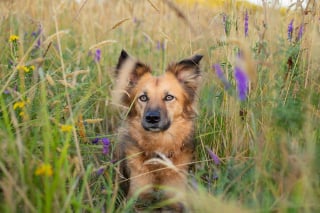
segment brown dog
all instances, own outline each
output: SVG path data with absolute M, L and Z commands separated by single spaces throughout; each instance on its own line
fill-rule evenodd
M 144 199 L 148 198 L 161 186 L 165 188 L 178 189 L 174 191 L 182 192 L 186 189 L 187 175 L 188 168 L 193 158 L 194 146 L 194 137 L 195 99 L 200 77 L 199 63 L 202 57 L 201 55 L 196 55 L 189 59 L 186 59 L 168 66 L 165 73 L 161 76 L 153 76 L 149 67 L 142 63 L 131 57 L 123 50 L 119 58 L 116 71 L 117 79 L 114 96 L 115 101 L 128 108 L 128 113 L 124 123 L 119 132 L 119 137 L 116 149 L 115 155 L 120 164 L 120 168 L 122 187 L 129 198 L 133 196 L 138 190 L 150 186 L 139 194 L 139 198 Z M 175 193 L 164 192 L 166 197 L 174 197 Z

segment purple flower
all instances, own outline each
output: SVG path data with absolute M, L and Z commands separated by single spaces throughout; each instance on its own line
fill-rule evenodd
M 92 144 L 99 144 L 97 143 L 101 142 L 103 146 L 102 151 L 103 154 L 107 154 L 109 153 L 110 141 L 108 138 L 95 138 L 92 140 Z
M 165 43 L 160 41 L 157 41 L 157 47 L 156 45 L 157 50 L 165 50 Z
M 101 59 L 101 50 L 99 49 L 98 48 L 95 52 L 94 60 L 97 62 L 99 62 Z
M 214 181 L 219 179 L 219 176 L 217 171 L 214 171 L 212 175 L 212 180 Z
M 288 40 L 291 41 L 292 40 L 293 26 L 293 21 L 295 20 L 292 19 L 288 26 Z
M 219 158 L 212 150 L 207 147 L 206 148 L 207 150 L 209 155 L 212 159 L 214 161 L 215 165 L 219 165 L 220 163 L 220 159 Z
M 238 59 L 241 59 L 241 61 L 244 57 L 243 51 L 242 51 L 239 49 L 236 55 Z
M 35 38 L 39 38 L 37 39 L 36 48 L 40 48 L 41 44 L 41 36 L 43 29 L 42 31 L 42 26 L 40 23 L 39 26 L 38 30 L 32 33 L 32 36 Z
M 106 168 L 103 167 L 99 168 L 96 172 L 97 175 L 102 175 L 104 173 L 105 169 Z
M 225 87 L 225 89 L 229 89 L 230 88 L 230 84 L 226 78 L 224 74 L 220 65 L 221 64 L 214 64 L 213 67 L 213 69 L 215 69 L 217 75 L 220 80 L 221 80 Z
M 102 138 L 101 140 L 103 145 L 103 149 L 102 153 L 104 154 L 108 154 L 109 153 L 110 141 L 108 138 Z
M 249 17 L 248 12 L 246 9 L 244 20 L 244 25 L 245 37 L 249 36 L 248 35 L 249 26 L 248 21 L 249 23 Z
M 303 24 L 301 24 L 299 29 L 298 38 L 297 36 L 297 41 L 301 40 L 303 33 L 304 28 Z
M 10 92 L 8 89 L 6 89 L 2 92 L 7 95 L 11 93 Z
M 234 73 L 237 86 L 238 98 L 239 96 L 240 101 L 244 101 L 247 97 L 248 89 L 248 79 L 247 75 L 240 67 L 236 66 L 235 69 L 235 73 Z
M 97 144 L 99 142 L 99 138 L 95 138 L 92 140 L 92 144 Z
M 227 21 L 227 16 L 224 12 L 222 15 L 223 24 L 226 25 Z
M 222 20 L 224 27 L 224 29 L 226 36 L 229 36 L 230 32 L 230 28 L 231 26 L 229 18 L 224 12 L 222 15 Z
M 225 32 L 227 35 L 227 16 L 224 12 L 222 15 L 222 18 Z

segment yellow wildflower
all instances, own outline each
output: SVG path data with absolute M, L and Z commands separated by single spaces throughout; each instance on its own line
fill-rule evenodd
M 22 109 L 23 108 L 25 107 L 26 102 L 24 101 L 19 101 L 15 103 L 14 102 L 13 108 L 14 110 L 18 108 Z
M 73 127 L 70 125 L 61 125 L 60 128 L 62 132 L 70 132 L 71 131 Z
M 18 66 L 17 69 L 21 71 L 23 71 L 27 73 L 33 70 L 30 69 L 32 68 L 30 68 L 26 66 Z
M 11 42 L 15 42 L 19 40 L 19 37 L 16 35 L 11 35 L 9 38 L 10 43 Z
M 29 66 L 29 70 L 32 71 L 36 70 L 35 69 L 35 67 L 36 66 L 33 65 Z
M 44 164 L 39 165 L 35 171 L 35 175 L 38 176 L 52 176 L 53 174 L 53 170 L 51 165 L 46 163 L 42 163 Z

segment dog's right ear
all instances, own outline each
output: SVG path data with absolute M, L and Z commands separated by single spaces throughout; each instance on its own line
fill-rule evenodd
M 140 62 L 132 57 L 124 50 L 122 50 L 119 57 L 116 69 L 116 75 L 119 80 L 124 80 L 128 82 L 128 86 L 134 86 L 137 82 L 144 74 L 149 73 L 151 72 L 150 68 L 146 65 Z
M 116 73 L 118 76 L 118 72 L 121 66 L 124 62 L 129 56 L 127 52 L 124 50 L 122 50 L 120 54 L 116 68 Z
M 113 101 L 117 103 L 118 104 L 123 104 L 129 107 L 134 98 L 135 94 L 132 94 L 132 90 L 142 76 L 146 74 L 151 72 L 150 68 L 146 65 L 140 62 L 134 58 L 129 55 L 125 50 L 122 50 L 120 54 L 116 68 L 115 75 L 116 73 L 116 79 L 114 92 L 113 97 Z

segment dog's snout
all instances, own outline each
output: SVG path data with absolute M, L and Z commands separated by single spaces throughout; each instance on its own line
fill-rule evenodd
M 156 110 L 158 111 L 150 111 L 146 112 L 145 118 L 146 122 L 153 124 L 159 123 L 161 119 L 160 112 L 161 111 Z

